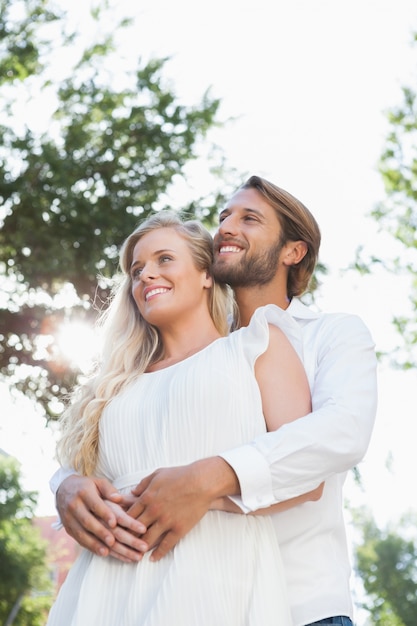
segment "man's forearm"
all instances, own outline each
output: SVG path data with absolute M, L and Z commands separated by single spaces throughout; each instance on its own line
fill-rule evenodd
M 215 456 L 197 461 L 192 464 L 192 469 L 196 474 L 201 485 L 201 489 L 205 489 L 212 500 L 227 496 L 236 496 L 240 494 L 240 486 L 238 478 L 234 470 L 225 459 L 219 456 Z

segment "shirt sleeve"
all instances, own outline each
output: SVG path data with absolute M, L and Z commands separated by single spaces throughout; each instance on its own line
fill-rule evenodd
M 304 348 L 306 361 L 314 359 L 314 375 L 312 381 L 312 412 L 274 431 L 260 436 L 247 445 L 224 452 L 220 455 L 234 470 L 239 480 L 242 496 L 231 498 L 245 512 L 254 511 L 305 493 L 315 488 L 332 475 L 346 471 L 361 461 L 368 447 L 375 419 L 377 403 L 376 361 L 375 346 L 368 329 L 356 315 L 334 315 L 327 318 Z
M 68 468 L 59 467 L 56 471 L 52 476 L 49 482 L 50 488 L 55 497 L 61 483 L 68 477 L 76 473 L 74 469 Z
M 76 473 L 73 469 L 60 467 L 56 471 L 52 476 L 49 482 L 50 488 L 55 497 L 55 503 L 56 501 L 56 495 L 59 487 L 64 480 L 68 477 Z M 63 526 L 57 510 L 58 517 L 56 521 L 52 525 L 53 528 L 57 530 L 61 529 Z

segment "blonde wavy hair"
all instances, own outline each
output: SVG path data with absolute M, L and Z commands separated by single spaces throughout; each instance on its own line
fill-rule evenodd
M 120 250 L 120 272 L 113 288 L 109 306 L 98 322 L 103 334 L 103 345 L 100 363 L 92 377 L 74 392 L 69 403 L 60 420 L 61 437 L 57 445 L 57 457 L 61 464 L 85 475 L 93 474 L 97 466 L 99 443 L 99 421 L 105 407 L 115 395 L 119 393 L 150 366 L 162 357 L 163 347 L 157 328 L 151 325 L 141 316 L 131 293 L 132 284 L 130 272 L 134 249 L 138 241 L 149 232 L 162 228 L 172 228 L 185 239 L 191 252 L 195 267 L 212 275 L 213 243 L 210 233 L 196 220 L 183 221 L 176 213 L 161 210 L 147 219 L 126 239 Z M 228 316 L 234 311 L 230 288 L 215 281 L 209 291 L 209 312 L 217 329 L 223 337 L 228 334 Z

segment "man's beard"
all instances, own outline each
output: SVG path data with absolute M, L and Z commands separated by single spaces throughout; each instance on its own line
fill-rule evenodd
M 258 285 L 264 285 L 270 283 L 275 276 L 278 265 L 278 259 L 283 246 L 282 242 L 278 242 L 275 246 L 254 257 L 249 257 L 243 256 L 240 261 L 234 264 L 222 263 L 220 254 L 215 258 L 213 266 L 213 275 L 216 280 L 221 283 L 227 283 L 231 288 L 246 287 L 250 287 Z

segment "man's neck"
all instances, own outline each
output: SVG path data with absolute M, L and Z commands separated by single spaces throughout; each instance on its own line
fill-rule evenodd
M 251 287 L 243 287 L 234 289 L 234 294 L 237 306 L 239 310 L 239 326 L 247 326 L 253 314 L 257 308 L 270 304 L 273 304 L 283 309 L 287 309 L 290 303 L 285 290 L 277 289 L 276 285 L 270 285 Z

